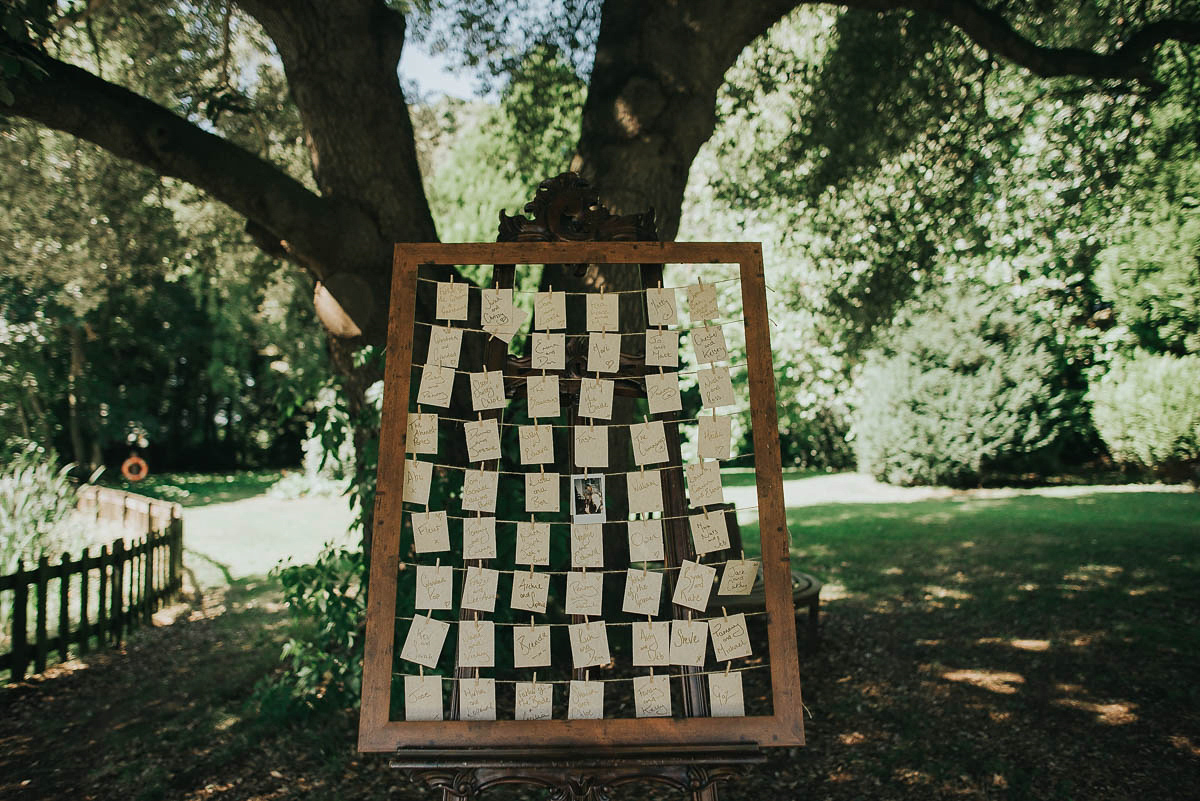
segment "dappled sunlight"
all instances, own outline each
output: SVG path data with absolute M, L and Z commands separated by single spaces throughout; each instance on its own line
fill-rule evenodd
M 922 589 L 926 600 L 936 599 L 939 600 L 947 599 L 956 600 L 971 600 L 974 596 L 970 593 L 961 590 L 933 585 L 925 585 Z
M 1095 715 L 1095 722 L 1107 725 L 1126 725 L 1137 721 L 1138 717 L 1133 711 L 1139 705 L 1128 702 L 1120 701 L 1107 704 L 1103 704 L 1072 698 L 1065 698 L 1052 700 L 1051 705 L 1084 711 Z
M 1166 740 L 1175 748 L 1194 757 L 1200 757 L 1200 747 L 1191 738 L 1181 735 L 1171 735 Z
M 1036 652 L 1044 652 L 1050 650 L 1050 641 L 1042 639 L 1009 639 L 998 637 L 987 637 L 980 638 L 975 641 L 977 645 L 1005 645 L 1018 650 Z
M 1016 685 L 1021 685 L 1025 683 L 1025 678 L 1020 674 L 1012 672 L 981 669 L 962 669 L 941 672 L 940 678 L 947 681 L 963 683 L 998 694 L 1009 695 L 1017 693 L 1019 689 Z

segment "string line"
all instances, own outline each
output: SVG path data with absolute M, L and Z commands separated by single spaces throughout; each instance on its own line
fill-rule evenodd
M 628 331 L 592 331 L 572 333 L 559 330 L 551 330 L 531 328 L 529 333 L 553 333 L 562 334 L 567 337 L 580 338 L 586 337 L 593 333 L 601 333 L 618 334 L 622 336 L 645 336 L 646 332 L 685 332 L 708 327 L 733 325 L 746 322 L 746 318 L 742 317 L 723 320 L 717 320 L 685 326 L 671 327 L 648 327 L 644 330 Z M 493 335 L 493 332 L 486 329 L 455 324 L 460 321 L 446 320 L 430 322 L 428 321 L 414 320 L 414 324 L 426 327 L 447 327 L 469 332 Z
M 437 284 L 447 284 L 452 283 L 468 285 L 468 291 L 481 291 L 485 289 L 490 290 L 494 287 L 481 287 L 466 281 L 447 281 L 419 276 L 418 281 Z M 602 294 L 646 294 L 647 289 L 613 290 L 605 290 Z M 601 294 L 597 291 L 584 292 L 557 290 L 546 290 L 570 296 L 587 296 Z M 715 285 L 741 281 L 740 277 L 720 279 L 711 281 L 706 279 L 703 283 L 707 285 Z M 690 286 L 696 286 L 697 284 L 665 287 L 651 287 L 650 290 L 685 290 Z M 540 290 L 521 290 L 513 288 L 513 294 L 532 295 L 538 294 Z M 452 265 L 422 265 L 426 266 L 442 266 L 448 267 Z
M 569 521 L 545 521 L 500 519 L 490 515 L 482 515 L 474 516 L 449 514 L 447 511 L 447 519 L 460 520 L 493 519 L 498 523 L 509 524 L 528 523 L 532 522 L 552 526 L 569 526 L 574 524 Z M 693 515 L 705 513 L 703 509 L 698 509 L 690 514 L 668 516 L 664 515 L 656 518 L 643 518 L 639 520 L 627 520 L 605 521 L 604 525 L 627 525 L 633 522 L 641 522 L 645 520 L 656 520 L 661 521 L 685 519 Z M 709 515 L 723 515 L 731 512 L 756 511 L 760 508 L 756 505 L 728 509 L 708 510 Z M 425 514 L 444 510 L 428 510 L 424 513 L 406 509 L 402 513 L 411 516 L 415 514 Z
M 645 472 L 659 472 L 672 469 L 683 469 L 684 465 L 670 465 L 646 466 L 644 471 L 639 468 L 628 470 L 597 471 L 593 468 L 575 468 L 570 472 L 563 472 L 551 469 L 546 471 L 534 470 L 523 471 L 489 470 L 479 467 L 443 464 L 419 459 L 414 460 L 439 468 L 463 471 L 471 470 L 494 473 L 501 475 L 510 476 L 540 475 L 557 472 L 559 476 L 579 475 L 600 476 L 610 476 L 634 474 Z M 751 451 L 725 460 L 711 459 L 704 462 L 733 462 L 756 455 Z M 410 453 L 405 456 L 411 457 L 415 454 Z
M 688 673 L 657 673 L 653 675 L 666 675 L 672 677 L 702 676 L 731 673 L 740 673 L 769 668 L 771 663 L 767 662 L 758 664 L 734 667 Z M 594 678 L 589 681 L 608 683 L 613 682 L 632 682 L 636 677 L 617 677 L 615 678 Z M 444 676 L 436 674 L 428 674 L 423 678 L 438 678 L 444 681 L 474 680 L 472 677 Z M 568 685 L 573 680 L 538 680 L 535 684 Z M 492 679 L 497 684 L 535 683 L 527 680 L 503 679 Z M 391 675 L 399 677 L 420 677 L 419 674 L 403 673 L 397 673 Z M 677 668 L 682 666 L 662 666 L 663 669 Z M 529 668 L 520 668 L 520 670 L 529 670 Z
M 542 375 L 558 375 L 560 379 L 569 380 L 595 379 L 616 380 L 644 377 L 645 374 L 632 376 L 619 373 L 598 373 L 594 376 L 569 377 L 560 375 L 558 371 L 542 371 Z M 723 366 L 730 370 L 739 369 L 748 367 L 748 363 L 742 362 L 725 365 L 712 364 L 708 367 L 704 367 L 691 370 L 682 370 L 663 368 L 663 374 L 686 375 L 692 375 L 712 369 Z M 456 374 L 469 375 L 483 375 L 487 373 L 497 373 L 504 377 L 503 370 L 466 370 L 458 368 L 448 368 L 441 365 L 429 365 L 425 363 L 412 362 L 409 367 L 414 368 L 438 367 L 453 370 Z M 506 376 L 512 378 L 518 378 L 539 377 L 539 373 L 534 373 L 529 376 Z M 652 372 L 648 375 L 658 375 Z M 651 370 L 652 366 L 646 369 Z
M 672 420 L 662 420 L 663 424 L 677 423 L 681 424 L 697 422 L 702 419 L 709 419 L 715 417 L 729 417 L 750 412 L 749 408 L 740 408 L 718 414 L 702 414 L 696 417 L 680 418 Z M 539 423 L 532 420 L 526 423 L 500 423 L 501 427 L 547 427 L 565 429 L 570 429 L 578 427 L 588 427 L 588 424 L 575 425 L 567 424 Z M 462 423 L 476 423 L 478 419 L 463 418 L 432 412 L 424 412 L 428 414 L 437 414 L 438 422 L 447 421 Z M 626 423 L 622 424 L 602 423 L 597 427 L 604 426 L 617 428 L 624 427 L 628 428 L 634 425 L 639 425 L 643 423 Z M 422 404 L 423 408 L 430 408 L 429 404 Z M 738 456 L 730 459 L 742 458 Z M 651 419 L 647 422 L 656 422 Z
M 640 572 L 636 562 L 631 562 L 628 568 L 588 568 L 584 570 L 580 568 L 565 571 L 559 570 L 541 570 L 531 571 L 541 575 L 566 575 L 585 572 L 589 574 L 623 574 L 630 571 L 635 572 Z M 728 559 L 715 562 L 707 563 L 697 560 L 698 564 L 714 568 L 723 566 L 733 561 L 751 561 L 758 562 L 758 559 L 743 560 L 739 559 Z M 519 568 L 509 569 L 485 568 L 501 574 L 511 575 L 522 574 L 532 572 L 527 568 L 523 569 Z M 682 566 L 646 567 L 647 572 L 665 573 L 679 571 Z M 409 562 L 400 562 L 397 568 L 401 570 L 418 567 L 436 567 L 437 565 Z M 458 567 L 450 565 L 439 565 L 443 568 L 449 567 L 456 572 L 466 573 L 469 567 Z M 658 561 L 646 563 L 658 565 Z
M 706 622 L 724 619 L 724 616 L 715 616 L 707 618 L 695 618 L 691 620 L 680 618 L 674 618 L 666 620 L 655 620 L 649 622 L 667 623 L 677 620 L 684 622 Z M 590 623 L 603 623 L 606 627 L 624 627 L 648 621 L 616 621 L 594 620 Z M 493 623 L 498 627 L 520 628 L 524 627 L 529 628 L 530 624 L 525 622 L 485 621 Z M 549 622 L 545 623 L 535 623 L 533 627 L 542 626 L 561 628 L 577 624 Z M 429 616 L 423 615 L 407 616 L 397 615 L 394 620 L 410 622 L 417 618 L 425 619 Z M 766 610 L 739 613 L 748 618 L 769 615 Z M 439 621 L 453 624 L 462 622 L 456 619 L 451 621 Z

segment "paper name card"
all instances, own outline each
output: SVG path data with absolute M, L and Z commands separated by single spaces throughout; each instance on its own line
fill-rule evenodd
M 726 562 L 718 591 L 718 595 L 746 595 L 752 592 L 757 576 L 759 565 L 758 560 L 730 560 Z
M 433 325 L 431 329 L 426 361 L 427 364 L 444 366 L 454 368 L 458 367 L 464 329 Z
M 600 719 L 604 718 L 603 709 L 604 683 L 597 681 L 578 681 L 572 680 L 569 686 L 568 719 Z
M 602 523 L 571 523 L 571 563 L 574 568 L 598 568 L 603 567 L 603 548 Z
M 480 559 L 491 559 L 497 557 L 496 527 L 496 519 L 492 517 L 477 517 L 463 519 L 463 559 L 469 560 Z
M 595 622 L 568 624 L 568 630 L 573 656 L 573 663 L 575 668 L 584 668 L 608 664 L 611 660 L 609 650 L 606 626 L 602 620 Z
M 527 512 L 556 512 L 560 510 L 559 473 L 533 473 L 525 473 L 525 508 Z
M 530 376 L 526 378 L 528 416 L 531 418 L 551 418 L 560 416 L 559 381 L 557 374 L 547 376 Z
M 551 720 L 553 711 L 553 685 L 543 683 L 517 682 L 515 686 L 515 711 L 514 716 L 516 720 Z
M 407 423 L 406 452 L 416 454 L 438 454 L 438 415 L 433 413 L 414 413 L 409 413 Z
M 499 473 L 495 471 L 466 469 L 464 473 L 464 480 L 461 501 L 462 510 L 470 511 L 495 512 L 498 492 L 498 483 Z
M 633 662 L 634 666 L 666 666 L 670 664 L 670 643 L 671 635 L 669 622 L 663 621 L 649 622 L 632 622 Z
M 605 419 L 611 419 L 612 415 L 615 382 L 608 379 L 582 378 L 580 386 L 579 415 L 583 417 Z
M 640 718 L 649 717 L 671 717 L 671 696 L 669 679 L 668 675 L 637 676 L 633 679 L 636 716 Z
M 702 405 L 707 408 L 716 408 L 734 405 L 736 401 L 734 394 L 728 366 L 718 366 L 713 368 L 698 370 L 697 379 L 700 391 Z
M 523 425 L 518 427 L 519 448 L 521 462 L 525 464 L 542 464 L 554 462 L 553 427 L 549 425 Z
M 715 461 L 690 463 L 685 466 L 690 500 L 693 507 L 699 507 L 725 503 L 719 463 Z
M 690 336 L 697 363 L 707 364 L 728 360 L 728 350 L 722 327 L 718 325 L 697 327 L 691 330 Z
M 705 611 L 716 573 L 714 568 L 685 559 L 681 564 L 673 598 L 673 603 L 699 611 Z
M 550 580 L 550 576 L 546 574 L 523 571 L 515 571 L 513 575 L 513 583 L 510 601 L 510 607 L 515 610 L 520 610 L 543 614 L 546 610 Z
M 481 328 L 502 328 L 512 324 L 515 312 L 515 307 L 513 301 L 513 289 L 481 289 Z
M 698 455 L 700 459 L 713 459 L 722 460 L 731 458 L 731 418 L 727 416 L 715 416 L 703 416 L 698 419 L 698 435 L 697 439 Z
M 512 315 L 508 323 L 501 325 L 482 325 L 483 330 L 500 339 L 506 343 L 510 343 L 516 333 L 529 318 L 529 313 L 518 307 L 514 307 Z
M 506 404 L 503 376 L 502 372 L 498 370 L 470 373 L 470 383 L 474 411 L 481 411 L 493 409 L 504 408 Z
M 423 505 L 428 505 L 432 479 L 432 463 L 409 459 L 405 461 L 404 496 L 403 501 Z
M 416 512 L 411 513 L 411 519 L 414 536 L 414 548 L 417 553 L 425 553 L 442 552 L 450 550 L 447 514 L 443 509 L 438 511 Z
M 678 332 L 666 330 L 646 330 L 645 362 L 647 366 L 677 367 L 679 362 L 679 336 Z
M 676 291 L 672 288 L 652 288 L 646 290 L 647 316 L 647 324 L 651 326 L 662 326 L 673 325 L 679 323 L 677 310 Z
M 706 621 L 673 620 L 671 624 L 670 661 L 672 665 L 676 665 L 700 667 L 704 665 L 708 635 L 708 625 Z
M 442 678 L 435 676 L 413 676 L 409 675 L 404 677 L 405 699 L 405 719 L 409 721 L 439 721 L 443 719 Z
M 663 531 L 661 520 L 653 519 L 649 520 L 632 520 L 627 523 L 627 532 L 630 555 L 630 562 L 643 562 L 660 561 L 665 560 Z
M 608 426 L 601 426 L 577 425 L 574 430 L 575 446 L 575 464 L 579 467 L 606 467 L 608 463 Z
M 549 565 L 550 523 L 528 522 L 518 522 L 515 559 L 515 563 L 523 565 Z
M 531 338 L 531 362 L 533 369 L 546 370 L 565 370 L 566 354 L 565 335 L 554 333 L 534 333 Z
M 454 320 L 464 320 L 468 319 L 469 297 L 468 293 L 470 285 L 464 282 L 439 282 L 437 287 L 436 308 L 435 315 L 437 319 Z
M 567 328 L 566 301 L 566 292 L 536 292 L 534 300 L 534 327 L 539 330 L 558 330 Z
M 663 574 L 655 571 L 629 569 L 627 572 L 625 589 L 622 608 L 624 612 L 641 616 L 653 616 L 658 614 L 660 606 Z
M 661 472 L 656 470 L 626 473 L 627 493 L 629 510 L 631 514 L 647 514 L 663 511 L 664 507 L 661 480 Z
M 729 536 L 724 512 L 713 512 L 708 514 L 701 513 L 689 516 L 689 522 L 694 548 L 697 554 L 701 555 L 730 548 Z
M 543 625 L 517 625 L 513 627 L 514 663 L 514 668 L 530 668 L 551 666 L 551 627 Z
M 742 676 L 740 672 L 709 674 L 710 711 L 711 717 L 745 717 L 745 711 Z
M 473 566 L 469 566 L 466 570 L 460 606 L 463 608 L 486 612 L 494 612 L 496 600 L 499 574 L 497 570 Z
M 436 566 L 418 565 L 416 569 L 416 590 L 414 608 L 425 610 L 445 610 L 452 608 L 453 584 L 453 568 L 449 566 Z
M 475 462 L 500 459 L 502 455 L 498 422 L 494 419 L 489 419 L 464 422 L 464 430 L 468 459 Z
M 621 333 L 598 333 L 592 332 L 589 337 L 589 347 L 587 365 L 587 371 L 594 372 L 615 373 L 619 371 L 620 361 Z
M 669 458 L 664 425 L 662 421 L 653 421 L 649 422 L 630 424 L 630 432 L 635 464 L 642 465 L 655 464 L 666 462 Z
M 717 660 L 724 661 L 751 656 L 752 649 L 748 634 L 746 619 L 742 612 L 732 615 L 714 618 L 709 621 L 709 630 Z
M 618 303 L 619 295 L 598 293 L 587 295 L 586 304 L 586 314 L 587 330 L 592 331 L 619 331 Z
M 699 322 L 718 319 L 720 315 L 717 303 L 716 287 L 712 284 L 698 283 L 687 288 L 687 294 L 690 318 L 692 322 Z
M 493 667 L 495 662 L 494 623 L 489 620 L 460 620 L 458 624 L 458 666 L 463 667 Z
M 430 365 L 422 368 L 422 372 L 417 401 L 420 404 L 449 408 L 456 374 L 453 368 Z
M 598 616 L 602 614 L 603 574 L 572 571 L 567 574 L 567 587 L 564 605 L 564 611 L 570 615 Z
M 495 680 L 490 678 L 463 678 L 458 681 L 459 687 L 459 719 L 466 721 L 495 721 L 496 715 Z
M 674 373 L 654 374 L 647 374 L 645 378 L 649 410 L 651 414 L 658 414 L 682 410 L 682 401 L 680 393 L 678 374 Z
M 401 654 L 401 659 L 431 668 L 436 667 L 447 635 L 450 628 L 449 623 L 428 617 L 416 616 L 411 622 Z

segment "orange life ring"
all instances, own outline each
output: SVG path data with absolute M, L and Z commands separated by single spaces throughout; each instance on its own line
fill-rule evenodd
M 138 482 L 144 479 L 148 473 L 148 466 L 145 460 L 136 455 L 132 455 L 121 465 L 121 473 L 125 479 L 131 482 Z

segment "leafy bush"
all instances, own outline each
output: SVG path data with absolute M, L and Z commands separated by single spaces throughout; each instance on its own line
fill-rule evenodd
M 1200 484 L 1200 356 L 1156 355 L 1141 350 L 1131 358 L 1115 361 L 1108 373 L 1091 389 L 1092 415 L 1098 430 L 1115 460 L 1152 467 L 1165 477 L 1177 480 L 1186 478 Z
M 18 559 L 31 561 L 44 554 L 60 553 L 65 546 L 66 524 L 76 504 L 76 489 L 67 474 L 71 467 L 58 468 L 55 454 L 32 443 L 19 443 L 5 448 L 7 461 L 0 470 L 0 574 L 7 574 L 15 570 Z
M 897 325 L 883 347 L 870 353 L 861 378 L 861 402 L 855 418 L 855 446 L 859 469 L 889 483 L 973 485 L 992 475 L 1052 468 L 1070 421 L 1085 414 L 1078 392 L 1065 387 L 1062 359 L 1056 351 L 1053 327 L 1032 314 L 1013 309 L 1011 300 L 1001 293 L 972 290 L 939 298 Z

